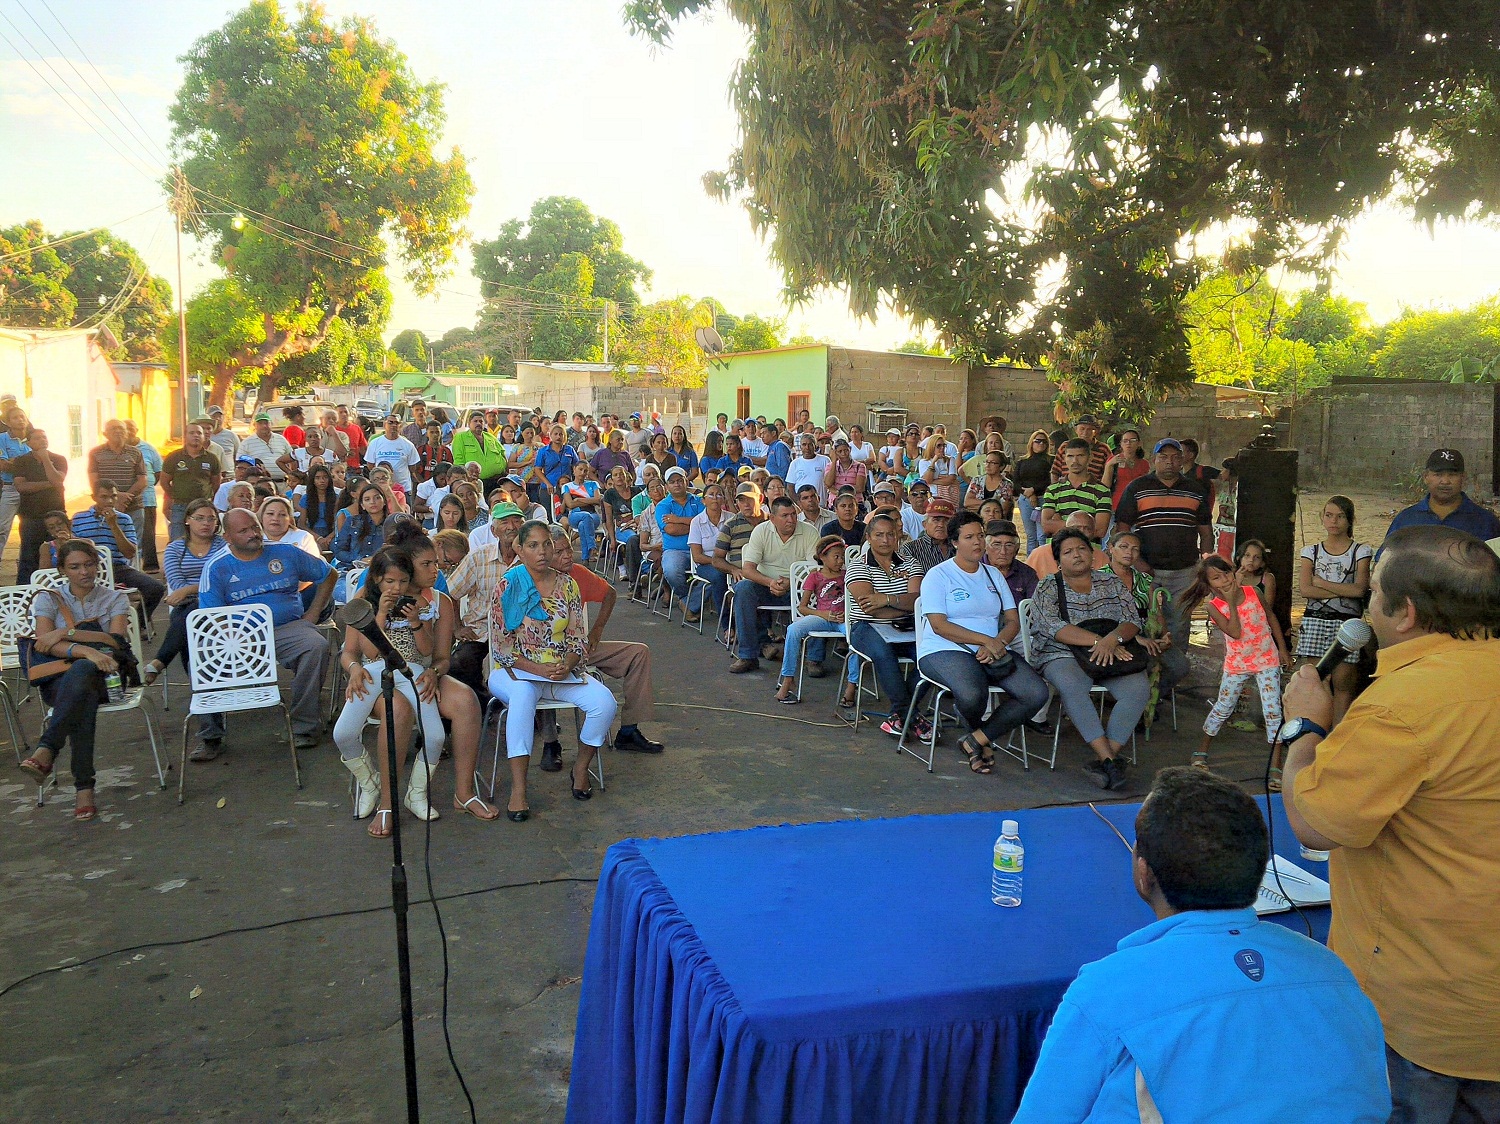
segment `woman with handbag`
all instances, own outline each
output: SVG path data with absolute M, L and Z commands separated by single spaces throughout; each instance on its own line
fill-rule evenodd
M 949 520 L 948 535 L 955 555 L 930 569 L 922 580 L 920 597 L 923 616 L 917 642 L 918 667 L 924 676 L 946 686 L 969 733 L 958 743 L 973 773 L 989 774 L 994 766 L 994 744 L 1003 744 L 1014 730 L 1048 701 L 1047 687 L 1031 667 L 1015 658 L 1006 648 L 1019 632 L 1019 611 L 1003 575 L 985 562 L 984 527 L 977 512 L 960 511 Z M 991 687 L 1000 687 L 1008 696 L 994 707 L 987 721 L 984 717 Z
M 1296 658 L 1316 662 L 1328 651 L 1342 621 L 1363 616 L 1373 562 L 1373 550 L 1352 538 L 1355 511 L 1353 501 L 1338 494 L 1326 501 L 1321 518 L 1325 538 L 1301 551 L 1298 567 L 1298 591 L 1307 601 L 1298 632 Z M 1334 670 L 1329 681 L 1334 700 L 1333 721 L 1336 726 L 1354 699 L 1359 652 L 1352 652 Z
M 1093 570 L 1093 544 L 1083 530 L 1067 527 L 1052 540 L 1051 549 L 1059 566 L 1058 573 L 1039 582 L 1032 602 L 1033 662 L 1059 695 L 1070 720 L 1097 756 L 1085 767 L 1094 783 L 1103 789 L 1121 789 L 1126 782 L 1125 763 L 1118 756 L 1143 713 L 1150 695 L 1147 653 L 1137 640 L 1143 618 L 1134 596 L 1111 570 Z M 1090 691 L 1097 682 L 1116 700 L 1106 729 L 1095 709 Z
M 118 672 L 124 679 L 131 658 L 128 643 L 129 602 L 124 592 L 97 584 L 99 553 L 92 541 L 73 539 L 59 547 L 59 569 L 66 582 L 56 590 L 39 590 L 33 601 L 34 630 L 25 661 L 29 678 L 53 712 L 35 751 L 19 767 L 41 784 L 52 773 L 57 753 L 65 741 L 71 745 L 71 765 L 75 788 L 75 821 L 88 821 L 96 818 L 94 749 L 97 708 L 107 702 L 106 675 Z

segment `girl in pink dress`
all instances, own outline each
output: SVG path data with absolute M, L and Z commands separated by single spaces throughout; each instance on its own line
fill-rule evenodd
M 1192 754 L 1191 765 L 1207 768 L 1211 742 L 1231 715 L 1247 682 L 1253 678 L 1259 690 L 1268 742 L 1275 745 L 1282 721 L 1280 669 L 1291 666 L 1291 657 L 1276 618 L 1256 587 L 1239 583 L 1234 565 L 1215 554 L 1201 560 L 1196 580 L 1184 595 L 1181 611 L 1189 615 L 1206 599 L 1209 619 L 1225 636 L 1225 659 L 1218 698 L 1204 722 L 1204 736 L 1199 749 Z M 1271 769 L 1271 790 L 1280 790 L 1279 746 L 1278 757 Z

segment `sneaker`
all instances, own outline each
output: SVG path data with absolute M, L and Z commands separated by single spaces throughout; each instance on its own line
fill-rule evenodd
M 913 722 L 913 732 L 919 740 L 926 741 L 932 737 L 933 730 L 930 721 L 922 717 L 916 717 Z
M 313 748 L 321 744 L 322 739 L 320 735 L 316 733 L 294 735 L 293 744 L 296 749 L 300 750 Z
M 1117 759 L 1110 759 L 1102 763 L 1109 774 L 1109 782 L 1107 786 L 1109 790 L 1118 790 L 1124 787 L 1127 781 L 1127 767 L 1125 762 Z
M 1114 763 L 1095 759 L 1083 767 L 1092 783 L 1101 789 L 1109 789 L 1114 776 L 1108 766 Z
M 214 739 L 205 740 L 189 754 L 189 761 L 200 763 L 209 762 L 218 758 L 223 752 L 223 740 Z
M 890 735 L 899 737 L 903 733 L 904 725 L 902 717 L 899 713 L 891 713 L 879 728 L 884 732 Z

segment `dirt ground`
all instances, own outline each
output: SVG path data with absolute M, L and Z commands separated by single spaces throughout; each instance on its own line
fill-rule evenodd
M 350 819 L 346 774 L 330 741 L 302 755 L 304 788 L 294 788 L 287 752 L 264 713 L 232 717 L 227 755 L 212 764 L 189 766 L 187 803 L 177 806 L 175 767 L 159 790 L 142 721 L 129 715 L 101 719 L 98 822 L 74 825 L 67 791 L 37 808 L 34 787 L 15 769 L 0 774 L 0 989 L 38 970 L 90 960 L 83 966 L 30 979 L 0 997 L 7 1049 L 0 1058 L 0 1119 L 364 1121 L 395 1118 L 404 1103 L 393 922 L 389 912 L 390 846 Z M 442 818 L 430 827 L 430 869 L 448 938 L 448 1027 L 482 1121 L 561 1121 L 565 1108 L 582 962 L 596 878 L 605 848 L 623 838 L 721 831 L 757 825 L 1040 806 L 1099 798 L 1082 771 L 1086 747 L 1066 728 L 1056 771 L 1006 760 L 988 778 L 969 774 L 948 735 L 930 774 L 870 723 L 854 734 L 832 722 L 835 678 L 810 681 L 803 706 L 772 705 L 773 669 L 734 678 L 724 673 L 729 656 L 710 639 L 623 603 L 610 635 L 651 645 L 659 720 L 647 728 L 669 746 L 662 757 L 607 753 L 607 790 L 585 804 L 569 799 L 566 774 L 532 773 L 531 822 L 483 824 L 452 812 L 448 765 L 435 783 Z M 457 1120 L 467 1113 L 445 1056 L 442 1015 L 443 951 L 431 905 L 413 904 L 410 921 L 422 1099 L 430 1120 Z M 1218 678 L 1213 652 L 1194 648 L 1195 675 L 1179 698 L 1178 730 L 1159 722 L 1122 799 L 1140 799 L 1155 768 L 1186 762 Z M 1264 733 L 1226 730 L 1215 750 L 1215 767 L 1247 785 L 1259 780 L 1265 763 Z M 179 677 L 156 727 L 163 754 L 176 762 L 186 693 Z M 1358 538 L 1379 542 L 1394 498 L 1351 493 L 1359 510 Z M 404 821 L 413 899 L 427 898 L 425 832 L 409 816 Z M 1321 494 L 1302 502 L 1303 537 L 1317 533 Z M 34 700 L 21 709 L 31 741 L 40 714 Z

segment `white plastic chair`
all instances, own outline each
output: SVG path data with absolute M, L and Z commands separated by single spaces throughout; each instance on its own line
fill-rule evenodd
M 151 715 L 146 688 L 138 686 L 124 688 L 124 699 L 118 703 L 106 703 L 96 708 L 99 715 L 120 713 L 139 709 L 145 720 L 160 788 L 166 788 L 165 771 Z M 138 667 L 143 663 L 139 622 L 135 613 L 127 613 L 127 636 Z M 55 782 L 56 770 L 38 786 L 37 807 L 43 806 L 45 793 L 48 785 Z M 43 706 L 43 724 L 50 720 L 52 708 Z
M 790 606 L 790 620 L 794 623 L 803 616 L 800 604 L 805 583 L 817 567 L 813 562 L 800 561 L 793 564 L 790 577 L 791 585 L 789 594 Z M 798 677 L 796 698 L 800 701 L 802 696 L 803 675 L 806 662 L 806 645 L 812 638 L 830 639 L 846 639 L 845 627 L 830 625 L 805 634 L 802 640 L 798 657 Z M 843 679 L 842 672 L 839 678 Z
M 194 609 L 188 616 L 187 637 L 191 668 L 191 698 L 182 729 L 182 768 L 179 780 L 179 805 L 184 801 L 188 748 L 188 725 L 194 716 L 278 707 L 282 711 L 298 790 L 302 788 L 299 763 L 288 709 L 281 696 L 275 649 L 274 626 L 270 609 L 263 604 L 251 603 L 238 606 Z
M 945 684 L 922 673 L 918 662 L 919 687 L 913 691 L 897 747 L 898 753 L 904 752 L 927 764 L 927 772 L 932 772 L 935 758 L 935 746 L 940 733 L 941 703 L 943 696 L 951 691 Z M 932 690 L 932 711 L 929 736 L 927 740 L 928 753 L 925 758 L 907 747 L 906 742 L 916 711 L 917 702 L 920 695 L 920 684 L 927 684 Z M 1021 725 L 1011 732 L 1005 745 L 990 744 L 1021 762 L 1024 769 L 1028 769 L 1025 726 Z M 914 605 L 917 644 L 928 627 L 919 596 Z M 1005 694 L 1003 688 L 991 685 L 989 695 L 992 701 L 996 696 Z M 1015 747 L 1016 729 L 1020 732 L 1021 745 L 1019 751 Z
M 19 639 L 33 634 L 31 602 L 35 589 L 29 585 L 0 587 L 0 702 L 10 738 L 20 761 L 31 752 L 18 711 L 30 697 L 30 685 L 21 666 L 19 655 Z M 17 701 L 9 683 L 3 678 L 7 673 L 14 676 L 22 697 Z
M 840 713 L 838 717 L 856 732 L 862 719 L 864 698 L 878 699 L 880 695 L 879 681 L 873 674 L 873 662 L 868 654 L 860 650 L 854 640 L 855 631 L 851 626 L 849 630 L 849 646 L 851 654 L 860 661 L 856 687 L 856 697 L 852 719 L 846 719 Z M 886 621 L 867 621 L 862 623 L 869 624 L 886 643 L 893 646 L 914 643 L 915 637 L 914 632 L 898 630 Z M 898 656 L 898 664 L 909 666 L 915 662 L 913 657 Z M 871 686 L 865 686 L 865 678 L 868 673 L 871 677 Z

